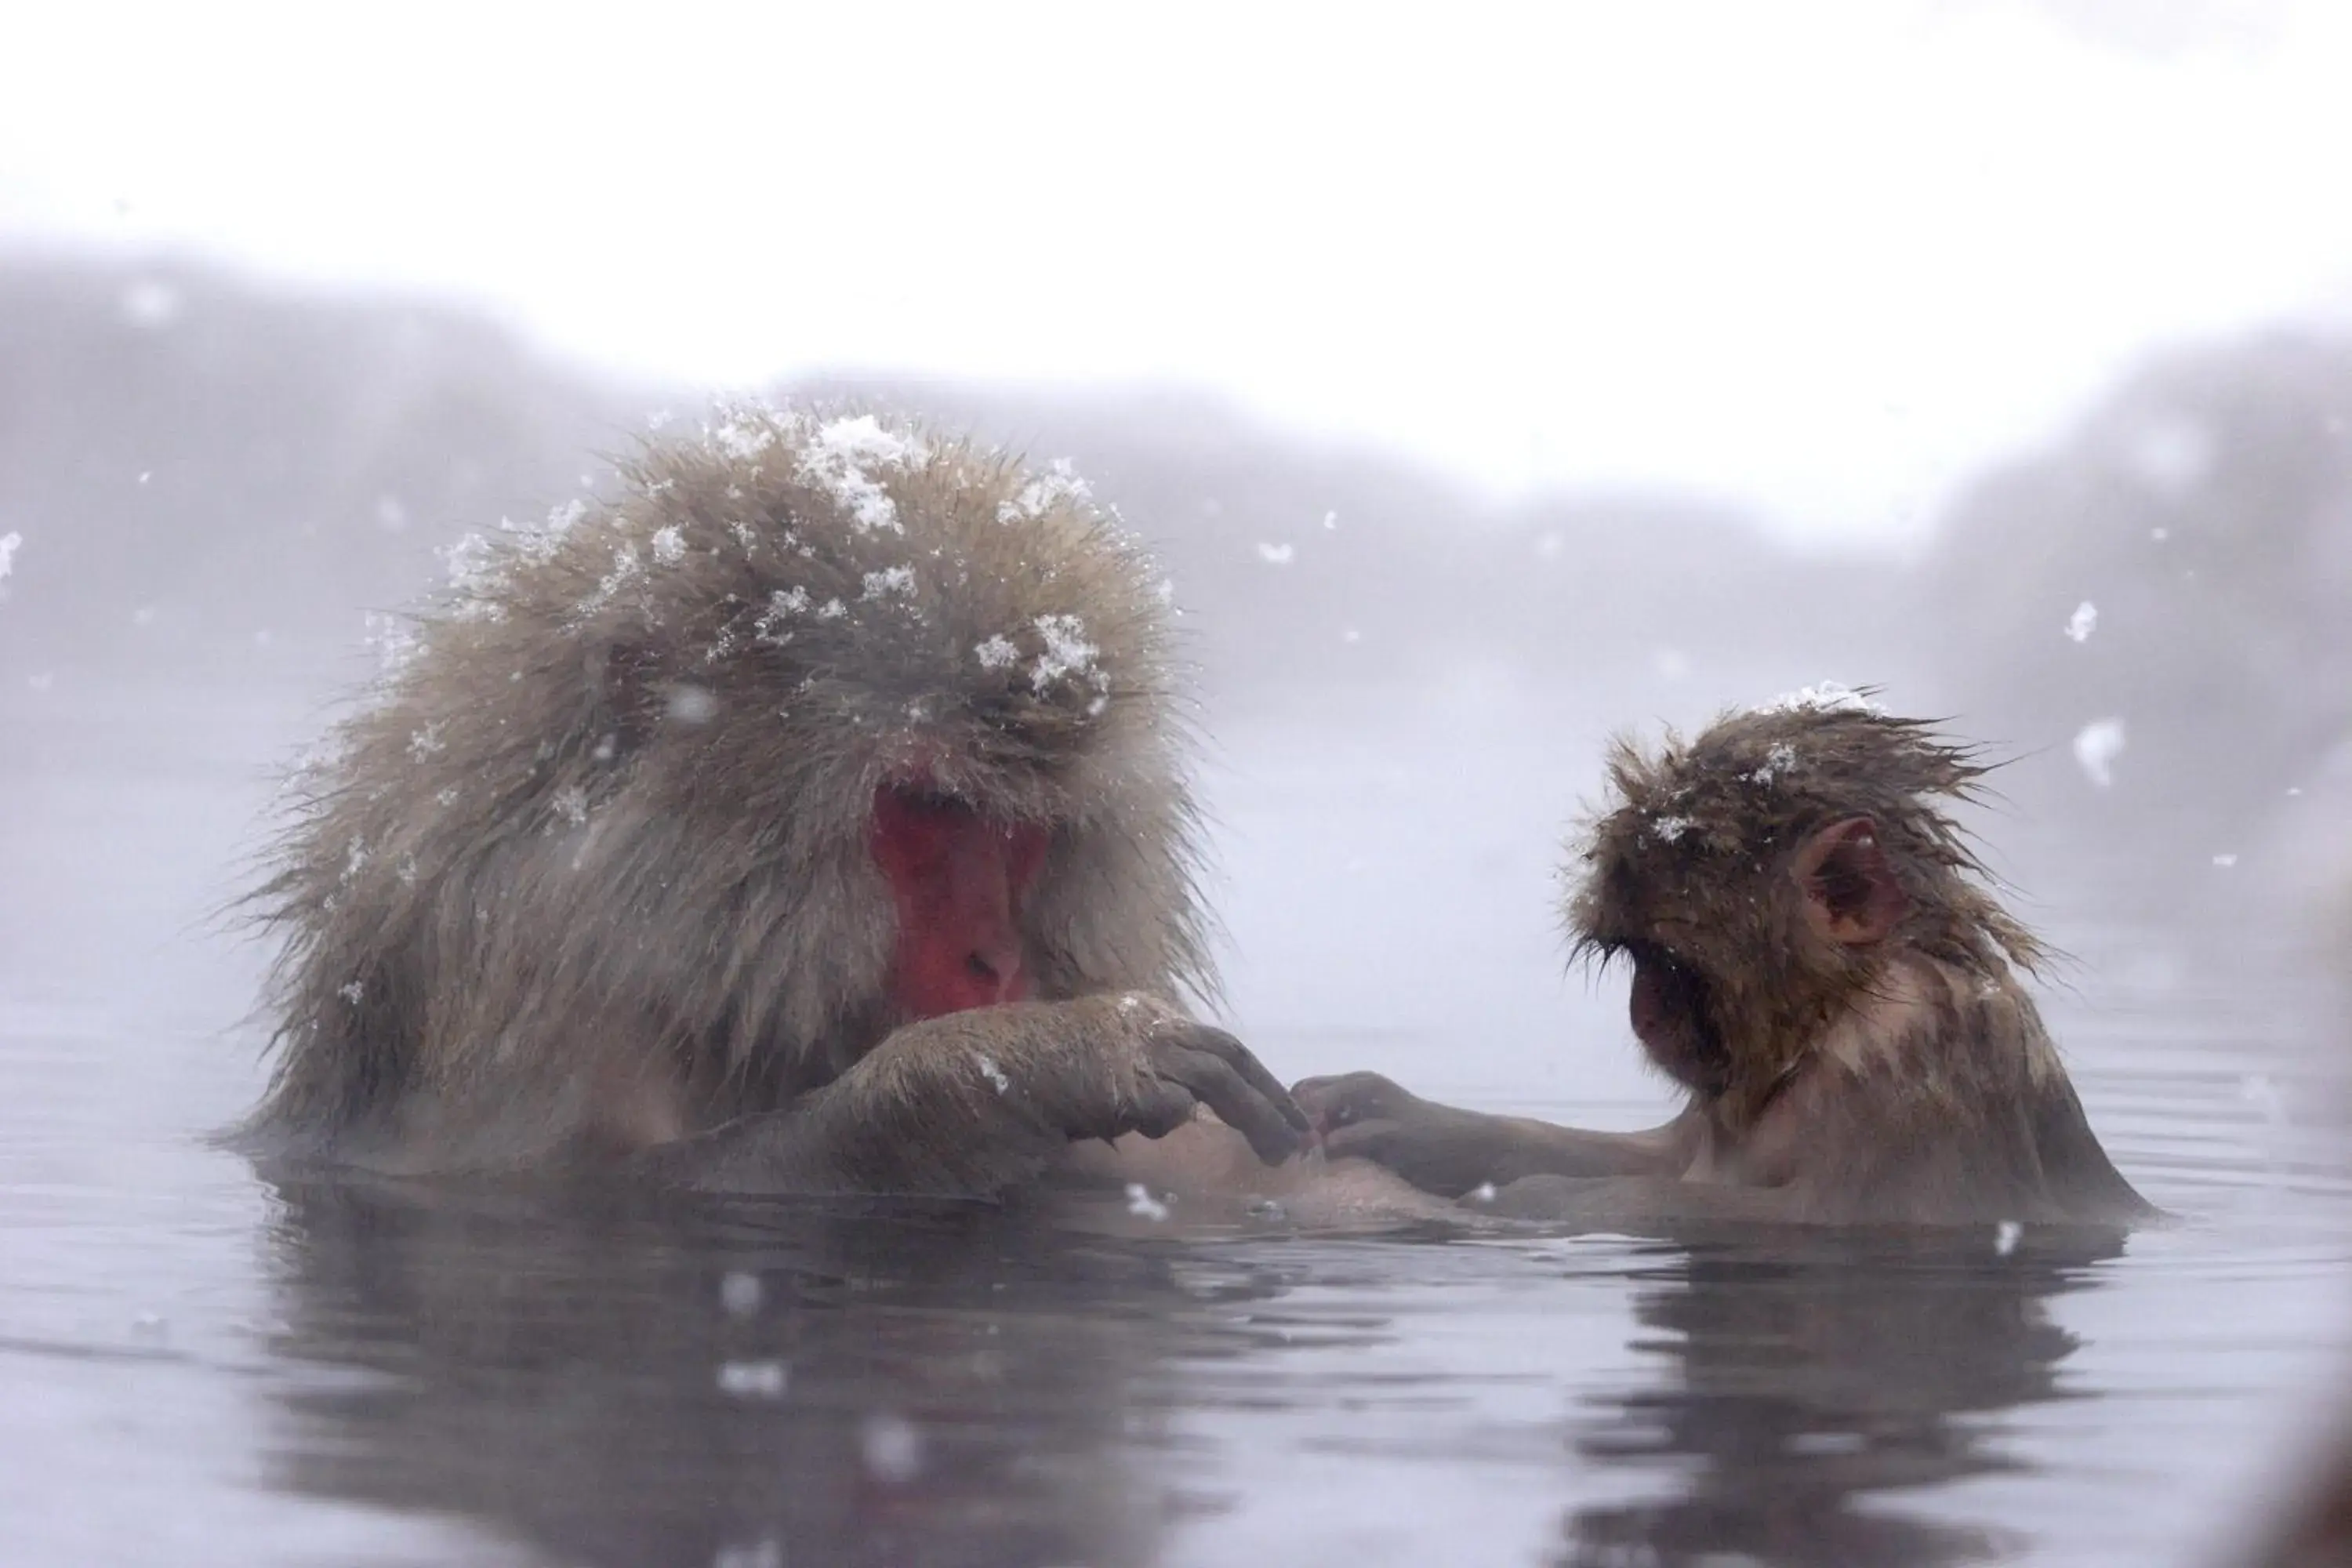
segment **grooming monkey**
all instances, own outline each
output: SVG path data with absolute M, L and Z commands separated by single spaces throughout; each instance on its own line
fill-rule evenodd
M 624 469 L 621 497 L 452 553 L 453 600 L 427 617 L 376 704 L 341 726 L 340 755 L 308 773 L 257 905 L 282 941 L 274 1081 L 246 1131 L 259 1148 L 402 1172 L 617 1165 L 681 1184 L 732 1190 L 994 1195 L 1055 1165 L 1070 1140 L 1169 1132 L 1206 1103 L 1269 1162 L 1292 1152 L 1307 1122 L 1279 1084 L 1231 1037 L 1187 1019 L 1175 999 L 1212 985 L 1192 884 L 1194 817 L 1184 778 L 1164 587 L 1145 554 L 1063 467 L 1042 471 L 895 421 L 740 409 L 699 436 L 651 446 Z
M 1633 1135 L 1591 1132 L 1434 1105 L 1370 1073 L 1305 1081 L 1294 1092 L 1325 1131 L 1328 1153 L 1369 1156 L 1427 1190 L 1454 1196 L 1492 1183 L 1499 1213 L 1604 1222 L 1718 1217 L 1827 1223 L 2126 1222 L 2153 1214 L 2101 1149 L 2018 972 L 2033 972 L 2044 950 L 1985 888 L 1983 868 L 1939 799 L 1970 799 L 1988 768 L 1923 722 L 1887 715 L 1864 695 L 1826 687 L 1720 720 L 1687 743 L 1673 736 L 1653 755 L 1621 740 L 1610 757 L 1611 798 L 1592 826 L 1568 914 L 1578 953 L 1632 964 L 1631 1024 L 1650 1058 L 1687 1093 L 1686 1108 L 1666 1125 Z

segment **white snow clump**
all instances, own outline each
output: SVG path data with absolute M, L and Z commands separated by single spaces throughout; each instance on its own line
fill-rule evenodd
M 2095 626 L 2098 614 L 2095 605 L 2086 599 L 2079 604 L 2070 616 L 2064 628 L 2065 635 L 2078 645 L 2086 642 Z
M 1849 712 L 1880 715 L 1887 713 L 1885 705 L 1840 683 L 1828 680 L 1782 695 L 1750 709 L 1750 712 L 1766 715 L 1797 711 Z

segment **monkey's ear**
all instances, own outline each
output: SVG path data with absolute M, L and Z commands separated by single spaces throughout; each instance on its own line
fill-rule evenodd
M 1799 848 L 1791 869 L 1801 891 L 1808 924 L 1825 940 L 1845 946 L 1868 945 L 1888 936 L 1909 908 L 1909 900 L 1882 845 L 1875 821 L 1867 816 L 1845 818 L 1821 828 Z

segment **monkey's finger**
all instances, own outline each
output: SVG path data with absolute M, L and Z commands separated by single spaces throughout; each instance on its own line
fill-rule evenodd
M 1318 1130 L 1327 1134 L 1337 1129 L 1389 1113 L 1408 1097 L 1399 1085 L 1377 1073 L 1360 1071 L 1340 1075 L 1306 1079 L 1294 1085 L 1291 1093 Z
M 1153 1139 L 1165 1136 L 1193 1119 L 1200 1100 L 1181 1081 L 1142 1075 L 1132 1098 L 1123 1109 L 1124 1123 L 1119 1131 L 1133 1131 Z
M 1187 1045 L 1169 1041 L 1154 1052 L 1154 1070 L 1182 1087 L 1244 1136 L 1258 1157 L 1266 1164 L 1278 1164 L 1297 1152 L 1303 1142 L 1301 1130 L 1293 1126 L 1282 1109 L 1221 1056 Z
M 1323 1137 L 1322 1147 L 1327 1159 L 1355 1157 L 1368 1159 L 1376 1163 L 1387 1163 L 1383 1156 L 1400 1130 L 1397 1122 L 1384 1119 L 1369 1119 L 1328 1131 Z
M 1207 1025 L 1191 1024 L 1177 1037 L 1181 1044 L 1210 1053 L 1223 1060 L 1255 1090 L 1279 1111 L 1285 1121 L 1300 1133 L 1313 1130 L 1310 1119 L 1276 1079 L 1240 1040 L 1226 1031 Z

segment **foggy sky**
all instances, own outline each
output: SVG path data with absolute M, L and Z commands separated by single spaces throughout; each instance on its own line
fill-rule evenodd
M 1494 484 L 1660 485 L 1756 504 L 1795 534 L 1908 534 L 1965 473 L 2055 428 L 2144 350 L 2192 333 L 2352 308 L 2352 208 L 2339 199 L 2341 149 L 2352 145 L 2352 12 L 2329 3 L 1858 0 L 1767 7 L 1726 4 L 1368 8 L 674 5 L 657 12 L 428 5 L 381 7 L 71 5 L 18 16 L 0 60 L 0 237 L 184 248 L 300 279 L 383 283 L 480 299 L 569 353 L 695 389 L 845 366 L 1034 380 L 1172 378 L 1216 388 L 1295 427 L 1369 437 Z

